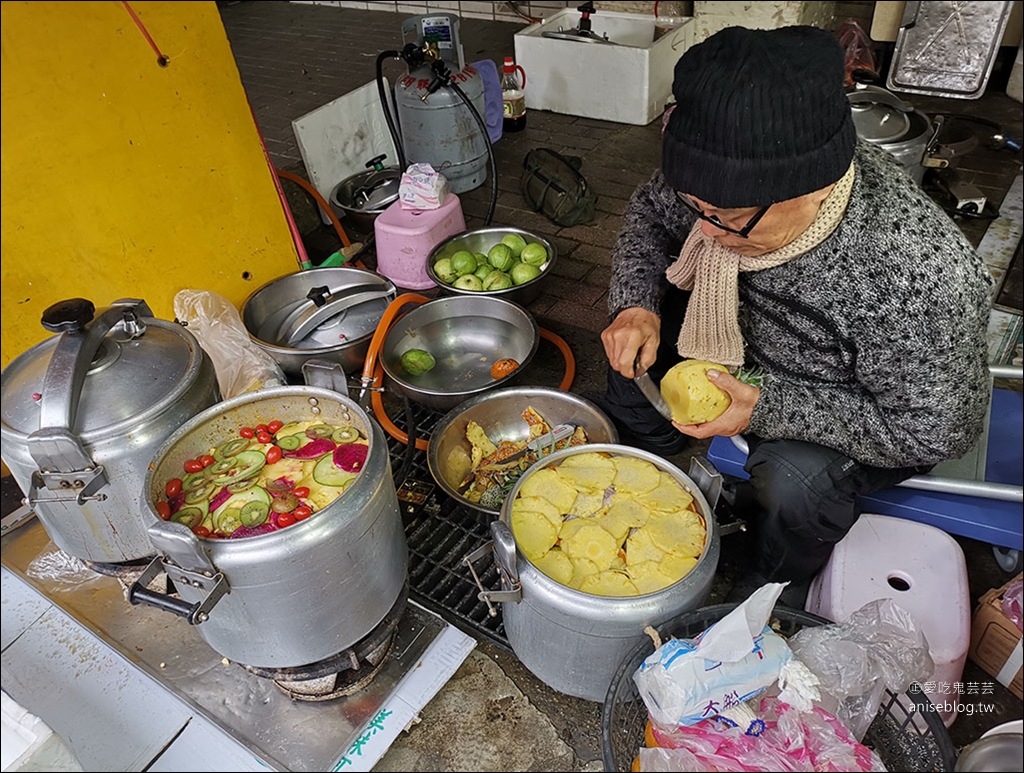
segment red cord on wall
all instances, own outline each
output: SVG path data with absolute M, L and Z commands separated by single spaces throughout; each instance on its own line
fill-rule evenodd
M 157 62 L 160 67 L 167 67 L 169 64 L 169 58 L 163 54 L 136 13 L 126 0 L 122 0 L 122 4 L 129 14 L 157 56 Z

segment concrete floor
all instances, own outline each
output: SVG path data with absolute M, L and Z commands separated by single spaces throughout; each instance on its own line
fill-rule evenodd
M 542 111 L 529 111 L 526 131 L 505 135 L 495 146 L 499 193 L 493 223 L 514 225 L 543 234 L 555 242 L 560 253 L 555 275 L 529 309 L 539 324 L 564 338 L 575 354 L 576 374 L 572 392 L 603 388 L 605 361 L 598 335 L 605 325 L 610 256 L 626 203 L 635 186 L 648 178 L 660 161 L 660 120 L 645 126 L 624 125 Z M 511 653 L 484 639 L 446 688 L 422 713 L 422 722 L 397 741 L 376 770 L 601 770 L 600 705 L 557 694 L 533 677 Z M 401 14 L 273 2 L 245 2 L 222 6 L 222 16 L 245 88 L 275 165 L 307 178 L 290 121 L 374 79 L 374 53 L 400 46 Z M 599 194 L 597 218 L 591 224 L 563 229 L 527 208 L 518 190 L 524 153 L 539 145 L 584 158 L 582 171 Z M 998 205 L 1020 168 L 1020 156 L 983 147 L 961 163 L 960 171 Z M 462 19 L 461 33 L 467 62 L 489 57 L 497 62 L 514 53 L 514 36 L 522 24 Z M 957 748 L 977 739 L 985 729 L 1022 716 L 1021 702 L 996 683 L 995 714 L 958 718 L 950 733 Z M 1005 580 L 987 545 L 958 537 L 968 559 L 972 600 Z M 331 231 L 322 227 L 306 195 L 286 182 L 286 190 L 311 251 L 327 254 L 338 246 Z M 1003 125 L 1008 134 L 1022 136 L 1021 105 L 994 89 L 968 109 Z M 721 602 L 737 575 L 740 537 L 725 538 L 720 572 L 707 603 Z M 559 355 L 542 347 L 530 374 L 535 384 L 557 387 L 563 368 Z M 468 228 L 483 226 L 490 194 L 489 183 L 461 196 Z M 950 105 L 951 100 L 921 98 L 910 101 L 927 113 L 967 111 L 962 104 Z M 984 236 L 988 221 L 964 220 L 960 225 L 975 246 Z M 691 455 L 706 451 L 706 443 L 697 443 L 671 460 L 686 471 Z M 979 668 L 968 662 L 963 681 L 992 681 Z M 387 62 L 384 71 L 392 80 L 403 71 L 403 64 Z
M 495 224 L 511 224 L 544 234 L 556 243 L 560 256 L 556 274 L 529 308 L 539 325 L 561 336 L 573 349 L 576 371 L 572 392 L 602 388 L 606 363 L 598 336 L 606 323 L 606 297 L 611 249 L 621 223 L 621 214 L 634 187 L 648 178 L 660 161 L 659 121 L 643 126 L 630 126 L 531 110 L 526 131 L 505 137 L 494 146 L 499 175 Z M 478 770 L 601 771 L 601 705 L 557 694 L 528 672 L 511 652 L 482 637 L 477 647 L 444 689 L 422 712 L 421 721 L 400 737 L 374 770 Z M 400 23 L 404 15 L 281 2 L 218 3 L 243 83 L 274 164 L 280 169 L 307 177 L 291 127 L 292 120 L 372 80 L 375 53 L 401 46 Z M 597 219 L 584 227 L 561 228 L 527 209 L 519 192 L 522 157 L 537 145 L 584 157 L 583 172 L 599 194 Z M 487 57 L 498 62 L 514 52 L 513 37 L 521 24 L 463 19 L 462 34 L 468 62 Z M 1019 157 L 983 148 L 961 167 L 997 206 L 1020 168 Z M 1021 702 L 996 683 L 994 695 L 979 698 L 995 702 L 995 713 L 958 719 L 950 731 L 957 748 L 976 740 L 985 729 L 1023 715 Z M 323 257 L 339 246 L 331 230 L 323 228 L 308 198 L 292 183 L 283 184 L 312 256 Z M 972 600 L 1006 580 L 987 545 L 958 537 L 967 557 Z M 972 103 L 971 109 L 1003 124 L 1013 136 L 1022 136 L 1021 106 L 999 92 Z M 738 572 L 740 537 L 725 539 L 720 570 L 707 604 L 721 602 Z M 557 387 L 564 369 L 559 354 L 543 344 L 530 373 L 533 383 Z M 481 227 L 488 206 L 489 184 L 461 196 L 468 227 Z M 706 443 L 698 443 L 670 460 L 686 471 L 691 456 L 706 451 Z M 987 222 L 965 221 L 962 228 L 975 245 L 981 242 Z M 968 662 L 963 681 L 992 682 L 991 678 Z M 925 112 L 952 109 L 941 100 L 912 100 Z M 393 79 L 403 68 L 388 62 L 384 72 Z M 11 490 L 9 477 L 4 480 L 5 512 Z

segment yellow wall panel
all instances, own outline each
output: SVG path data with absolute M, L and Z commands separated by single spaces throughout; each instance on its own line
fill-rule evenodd
M 48 335 L 38 322 L 45 307 L 65 298 L 86 297 L 101 307 L 120 297 L 145 298 L 158 317 L 173 319 L 173 296 L 182 288 L 212 290 L 239 306 L 253 289 L 272 279 L 297 269 L 297 253 L 215 2 L 136 2 L 130 3 L 170 65 L 159 67 L 157 56 L 121 2 L 2 2 L 0 32 L 2 64 L 2 365 Z

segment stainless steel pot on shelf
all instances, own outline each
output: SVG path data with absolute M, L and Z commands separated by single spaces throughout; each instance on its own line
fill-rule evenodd
M 201 413 L 175 432 L 156 453 L 145 479 L 141 504 L 158 557 L 131 590 L 131 603 L 146 603 L 185 618 L 215 651 L 238 663 L 263 668 L 295 668 L 315 663 L 338 654 L 373 631 L 401 596 L 406 582 L 408 553 L 385 437 L 379 426 L 351 399 L 327 388 L 289 385 L 231 398 Z M 205 449 L 219 445 L 241 428 L 275 420 L 286 422 L 316 420 L 339 426 L 353 426 L 369 439 L 368 456 L 360 473 L 342 495 L 307 519 L 269 533 L 237 539 L 200 538 L 182 524 L 162 521 L 154 508 L 168 480 L 180 474 L 183 463 Z M 180 594 L 179 599 L 146 588 L 164 570 Z
M 77 297 L 53 305 L 43 314 L 43 326 L 57 334 L 28 350 L 7 365 L 0 379 L 2 398 L 2 454 L 25 497 L 54 543 L 65 552 L 82 560 L 108 564 L 132 561 L 154 555 L 145 519 L 137 499 L 152 454 L 179 426 L 220 399 L 214 367 L 192 334 L 176 323 L 156 319 L 144 300 L 122 299 L 97 312 L 92 302 Z

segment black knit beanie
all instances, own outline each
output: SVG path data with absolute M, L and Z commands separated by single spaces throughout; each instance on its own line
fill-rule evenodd
M 852 162 L 856 133 L 844 84 L 844 53 L 831 32 L 810 26 L 794 26 L 770 30 L 757 30 L 738 27 L 726 28 L 686 51 L 675 66 L 673 90 L 677 103 L 663 137 L 663 173 L 672 188 L 720 208 L 763 206 L 819 190 L 839 180 Z

